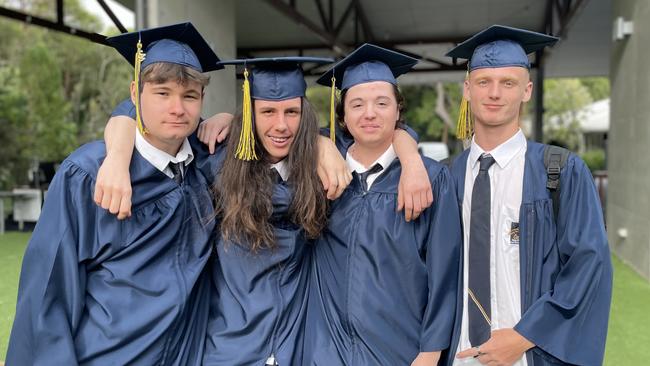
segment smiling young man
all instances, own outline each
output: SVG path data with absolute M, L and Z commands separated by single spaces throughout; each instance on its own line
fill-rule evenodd
M 435 199 L 432 206 L 424 210 L 419 218 L 410 222 L 397 212 L 398 184 L 403 162 L 397 158 L 393 145 L 393 138 L 401 118 L 404 102 L 398 89 L 396 78 L 413 67 L 418 61 L 405 55 L 366 43 L 343 59 L 317 81 L 324 85 L 331 85 L 333 76 L 342 95 L 336 109 L 339 126 L 354 138 L 345 153 L 347 164 L 354 173 L 353 181 L 341 197 L 332 203 L 330 220 L 314 248 L 304 365 L 399 365 L 432 366 L 437 364 L 441 352 L 450 346 L 456 307 L 461 233 L 459 215 L 451 177 L 446 167 L 427 158 L 423 159 Z
M 521 108 L 530 100 L 533 86 L 530 80 L 528 54 L 555 43 L 557 38 L 534 32 L 502 26 L 491 26 L 462 43 L 448 53 L 450 57 L 468 59 L 469 75 L 464 84 L 464 96 L 469 104 L 475 127 L 471 147 L 453 161 L 451 172 L 454 177 L 462 210 L 464 237 L 463 310 L 456 328 L 459 341 L 455 365 L 600 365 L 603 357 L 611 297 L 612 270 L 600 203 L 590 172 L 577 156 L 570 154 L 559 174 L 559 200 L 555 203 L 548 185 L 550 174 L 557 173 L 546 168 L 545 145 L 526 140 L 520 128 Z
M 255 123 L 258 135 L 261 139 L 262 144 L 269 155 L 272 163 L 277 163 L 287 156 L 297 133 L 301 117 L 302 102 L 300 98 L 294 98 L 292 99 L 278 101 L 256 100 L 254 108 L 255 110 Z
M 16 313 L 7 355 L 8 365 L 70 365 L 85 364 L 108 365 L 199 365 L 203 354 L 210 293 L 209 276 L 202 270 L 211 254 L 210 239 L 213 211 L 207 183 L 191 162 L 194 156 L 186 138 L 196 129 L 203 98 L 203 90 L 210 79 L 202 73 L 216 69 L 217 57 L 190 22 L 121 35 L 107 40 L 129 60 L 133 60 L 140 40 L 146 56 L 130 89 L 134 103 L 140 106 L 142 132 L 138 136 L 130 170 L 133 187 L 133 216 L 123 222 L 91 201 L 98 168 L 106 156 L 103 142 L 92 142 L 78 149 L 63 162 L 50 186 L 41 217 L 26 250 L 22 269 Z

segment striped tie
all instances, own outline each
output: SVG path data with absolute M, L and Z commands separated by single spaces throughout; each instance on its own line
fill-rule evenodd
M 469 299 L 468 304 L 469 339 L 473 347 L 481 345 L 490 338 L 491 330 L 490 270 L 490 230 L 491 200 L 490 179 L 488 170 L 495 161 L 493 157 L 484 153 L 479 159 L 480 169 L 473 186 L 471 208 L 469 245 L 468 288 Z

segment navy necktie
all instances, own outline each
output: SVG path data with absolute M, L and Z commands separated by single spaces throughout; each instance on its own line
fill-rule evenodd
M 276 184 L 280 184 L 284 181 L 278 170 L 274 167 L 272 167 L 271 170 L 271 175 L 272 181 Z
M 379 163 L 376 163 L 370 168 L 366 171 L 362 173 L 359 173 L 359 177 L 361 185 L 362 188 L 364 192 L 368 190 L 368 187 L 367 180 L 370 175 L 380 172 L 383 168 Z
M 183 182 L 183 176 L 181 170 L 181 164 L 183 163 L 174 163 L 170 162 L 168 165 L 170 169 L 172 172 L 174 181 L 179 185 Z
M 495 161 L 493 157 L 484 153 L 479 159 L 480 169 L 473 186 L 471 205 L 470 232 L 469 241 L 468 288 L 468 313 L 469 339 L 472 346 L 479 346 L 488 340 L 491 334 L 491 311 L 490 288 L 490 232 L 491 198 L 490 179 L 488 170 Z

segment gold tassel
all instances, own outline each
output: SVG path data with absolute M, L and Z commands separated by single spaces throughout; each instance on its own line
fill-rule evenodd
M 331 88 L 330 103 L 330 122 L 329 126 L 330 132 L 330 138 L 332 142 L 335 142 L 335 93 L 336 89 L 335 84 L 335 80 L 334 73 L 331 80 L 332 82 Z
M 146 54 L 142 52 L 142 44 L 139 38 L 137 45 L 137 50 L 135 55 L 134 70 L 134 77 L 136 92 L 136 99 L 135 103 L 136 111 L 136 120 L 137 126 L 139 130 L 142 135 L 146 135 L 148 132 L 142 121 L 140 107 L 140 79 L 141 63 L 145 60 Z
M 457 128 L 456 135 L 458 139 L 464 140 L 468 140 L 472 137 L 473 131 L 473 118 L 471 112 L 471 108 L 467 99 L 466 100 L 463 95 L 461 102 L 459 114 L 457 124 Z M 466 81 L 469 76 L 469 71 L 466 75 Z
M 250 83 L 248 79 L 249 74 L 246 67 L 244 70 L 243 95 L 242 118 L 242 128 L 239 139 L 236 155 L 238 159 L 246 161 L 254 160 L 258 159 L 255 152 L 255 140 L 252 123 L 252 106 L 250 90 Z

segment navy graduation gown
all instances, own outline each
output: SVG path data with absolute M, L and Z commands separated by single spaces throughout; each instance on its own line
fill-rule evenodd
M 554 219 L 552 199 L 546 186 L 547 176 L 543 161 L 544 144 L 528 141 L 525 164 L 522 200 L 520 208 L 520 274 L 522 301 L 522 318 L 514 329 L 537 345 L 526 354 L 529 366 L 560 364 L 600 365 L 603 359 L 611 299 L 612 279 L 612 264 L 599 199 L 591 174 L 581 159 L 571 154 L 561 174 L 561 184 L 558 219 Z M 452 166 L 452 174 L 458 188 L 458 203 L 462 205 L 466 164 L 469 152 L 469 148 L 456 158 Z M 454 350 L 457 345 L 457 337 L 460 333 L 460 319 L 456 325 Z
M 205 353 L 203 363 L 207 365 L 262 365 L 272 353 L 280 366 L 301 365 L 304 325 L 306 309 L 310 248 L 302 230 L 290 222 L 288 213 L 293 194 L 286 182 L 275 184 L 272 200 L 273 204 L 272 222 L 277 246 L 274 250 L 262 250 L 255 254 L 249 252 L 245 243 L 224 243 L 217 230 L 217 256 L 214 260 L 211 277 L 214 290 L 211 301 Z M 226 153 L 226 143 L 219 144 L 214 155 L 209 154 L 207 147 L 193 134 L 189 139 L 196 157 L 196 166 L 211 184 L 216 181 L 216 173 L 222 168 Z M 112 116 L 123 115 L 135 118 L 135 107 L 128 98 L 114 109 Z
M 302 351 L 304 324 L 307 305 L 307 293 L 310 249 L 303 230 L 290 222 L 288 213 L 293 193 L 285 182 L 275 184 L 273 196 L 273 214 L 271 220 L 274 230 L 276 248 L 251 253 L 246 244 L 229 242 L 219 238 L 217 243 L 218 263 L 214 266 L 213 277 L 216 293 L 212 298 L 208 334 L 204 361 L 204 365 L 263 365 L 269 356 L 274 355 L 279 366 L 302 365 Z
M 454 194 L 453 183 L 446 167 L 425 157 L 424 161 L 432 184 L 435 201 L 416 221 L 406 222 L 402 213 L 396 212 L 398 184 L 401 172 L 399 161 L 395 160 L 377 179 L 367 193 L 363 191 L 357 176 L 339 199 L 332 204 L 332 212 L 329 223 L 314 249 L 304 365 L 409 365 L 420 352 L 439 351 L 449 347 L 456 308 L 461 235 L 459 213 Z M 342 151 L 349 145 L 349 141 L 340 141 Z
M 180 186 L 135 152 L 130 167 L 133 190 L 132 218 L 121 221 L 94 203 L 92 197 L 97 171 L 105 155 L 104 143 L 94 142 L 80 148 L 64 161 L 49 188 L 42 214 L 26 250 L 21 275 L 16 314 L 7 355 L 7 365 L 199 365 L 204 345 L 210 293 L 209 278 L 203 270 L 211 253 L 210 239 L 213 211 L 205 179 L 195 172 L 193 163 L 187 168 L 184 181 Z

